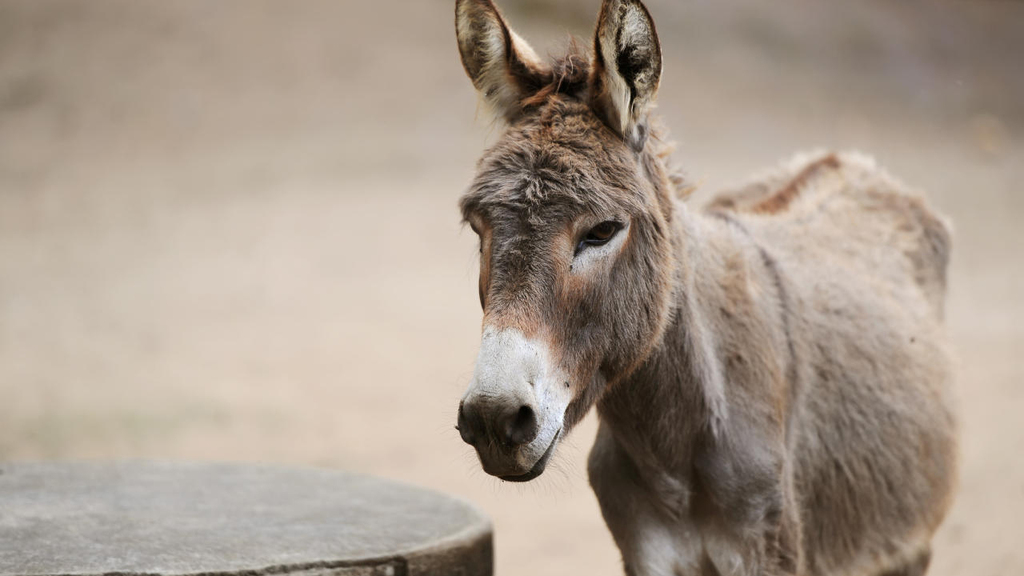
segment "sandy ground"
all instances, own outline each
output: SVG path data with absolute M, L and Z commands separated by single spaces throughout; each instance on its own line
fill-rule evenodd
M 484 116 L 458 62 L 449 0 L 353 2 L 69 2 L 0 0 L 0 459 L 128 457 L 268 461 L 346 468 L 414 482 L 474 500 L 495 519 L 498 574 L 621 574 L 620 562 L 585 479 L 585 458 L 596 427 L 589 417 L 538 482 L 506 486 L 484 474 L 453 428 L 456 403 L 471 373 L 479 332 L 474 238 L 459 225 L 455 204 L 481 149 L 499 133 Z M 667 54 L 660 109 L 679 143 L 678 158 L 703 185 L 696 201 L 802 148 L 864 148 L 911 185 L 924 189 L 957 226 L 947 321 L 958 349 L 963 468 L 960 497 L 935 542 L 934 575 L 1024 573 L 1019 519 L 1024 516 L 1024 235 L 1024 6 L 1017 2 L 901 3 L 729 2 L 650 0 Z M 567 32 L 589 36 L 598 0 L 504 0 L 509 17 L 542 51 L 562 46 Z

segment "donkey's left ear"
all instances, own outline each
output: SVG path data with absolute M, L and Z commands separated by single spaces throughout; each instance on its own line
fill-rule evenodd
M 662 53 L 654 23 L 647 9 L 640 0 L 603 0 L 595 35 L 595 62 L 591 78 L 593 107 L 611 128 L 617 132 L 635 149 L 641 150 L 647 137 L 647 114 L 653 104 L 659 84 L 662 70 Z

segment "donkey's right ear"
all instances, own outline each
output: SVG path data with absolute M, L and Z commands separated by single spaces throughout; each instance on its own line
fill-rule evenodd
M 491 0 L 456 0 L 456 33 L 463 66 L 476 88 L 501 117 L 511 123 L 523 112 L 522 101 L 539 90 L 550 81 L 552 72 L 525 41 L 510 29 Z

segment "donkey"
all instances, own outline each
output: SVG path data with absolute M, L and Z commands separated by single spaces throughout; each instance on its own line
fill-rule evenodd
M 661 76 L 662 53 L 652 16 L 639 0 L 603 0 L 591 55 L 577 48 L 552 61 L 542 60 L 507 24 L 491 0 L 456 0 L 456 29 L 462 64 L 476 88 L 508 127 L 484 156 L 460 206 L 464 220 L 479 237 L 482 339 L 471 383 L 459 406 L 457 427 L 463 440 L 474 447 L 485 472 L 508 481 L 531 481 L 543 472 L 558 444 L 594 405 L 601 421 L 588 464 L 589 478 L 628 575 L 921 575 L 930 561 L 930 540 L 950 505 L 956 477 L 956 425 L 950 406 L 951 368 L 942 322 L 950 235 L 944 219 L 865 156 L 850 152 L 802 155 L 697 209 L 686 202 L 687 184 L 669 164 L 670 147 L 651 113 Z

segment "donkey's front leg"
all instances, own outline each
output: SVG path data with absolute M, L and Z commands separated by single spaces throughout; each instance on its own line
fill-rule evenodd
M 605 520 L 621 553 L 626 574 L 630 576 L 697 576 L 705 573 L 701 566 L 703 555 L 700 535 L 688 518 L 679 518 L 679 510 L 669 510 L 664 499 L 676 497 L 668 493 L 654 494 L 649 479 L 643 476 L 635 463 L 617 443 L 605 425 L 601 424 L 588 464 L 590 481 L 598 499 Z
M 787 529 L 779 525 L 765 526 L 762 530 L 724 529 L 711 526 L 703 526 L 701 531 L 706 563 L 713 569 L 707 570 L 702 574 L 718 576 L 794 576 L 799 574 L 797 552 L 791 549 Z
M 698 456 L 695 468 L 702 490 L 694 499 L 701 506 L 699 526 L 705 553 L 714 567 L 712 574 L 723 576 L 790 576 L 802 573 L 801 536 L 799 516 L 788 466 L 781 449 L 772 450 L 769 446 L 752 441 L 744 443 L 729 442 L 731 450 L 714 450 Z
M 791 490 L 786 481 L 786 467 L 767 466 L 750 469 L 746 458 L 724 462 L 717 454 L 703 471 L 712 473 L 721 482 L 707 493 L 690 494 L 689 487 L 660 472 L 640 466 L 620 445 L 606 426 L 602 423 L 589 459 L 589 474 L 606 522 L 621 552 L 628 576 L 786 576 L 800 573 L 800 532 Z M 781 469 L 781 476 L 770 473 Z

